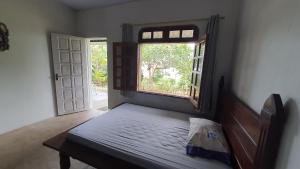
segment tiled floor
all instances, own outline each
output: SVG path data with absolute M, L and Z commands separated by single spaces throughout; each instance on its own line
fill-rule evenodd
M 97 110 L 98 111 L 93 111 L 83 112 L 62 116 L 53 118 L 34 124 L 24 127 L 2 135 L 0 135 L 0 169 L 59 169 L 59 162 L 58 153 L 55 151 L 45 147 L 42 144 L 44 141 L 56 135 L 93 117 L 106 112 Z M 75 160 L 71 160 L 71 169 L 92 169 L 92 167 L 87 166 L 87 165 Z

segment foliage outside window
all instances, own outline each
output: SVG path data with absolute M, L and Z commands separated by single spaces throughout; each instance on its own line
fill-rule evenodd
M 138 90 L 141 91 L 180 96 L 189 97 L 191 78 L 195 45 L 194 43 L 149 43 L 147 44 L 140 44 L 140 58 L 139 83 Z

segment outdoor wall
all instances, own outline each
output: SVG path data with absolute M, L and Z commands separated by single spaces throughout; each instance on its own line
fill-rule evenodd
M 71 33 L 74 32 L 75 17 L 76 12 L 60 4 L 56 1 L 52 0 L 1 0 L 0 5 L 0 22 L 7 24 L 10 32 L 10 51 L 0 52 L 0 134 L 28 124 L 30 124 L 54 116 L 56 111 L 51 78 L 52 70 L 50 63 L 50 41 L 49 32 Z
M 237 38 L 235 60 L 233 68 L 232 88 L 235 94 L 257 112 L 260 112 L 264 102 L 270 94 L 275 93 L 280 94 L 285 105 L 285 112 L 289 115 L 280 149 L 279 157 L 276 168 L 279 169 L 298 169 L 300 165 L 299 157 L 300 153 L 300 137 L 299 120 L 300 114 L 299 110 L 300 106 L 300 77 L 299 75 L 300 69 L 299 65 L 300 61 L 299 49 L 300 49 L 300 0 L 244 0 L 242 4 L 239 26 L 239 32 Z
M 236 21 L 238 14 L 239 0 L 229 0 L 225 1 L 213 0 L 191 0 L 187 1 L 177 0 L 153 0 L 149 1 L 138 1 L 120 5 L 103 8 L 94 9 L 78 12 L 77 17 L 77 30 L 78 34 L 87 37 L 108 37 L 108 71 L 109 77 L 108 81 L 109 85 L 109 107 L 111 108 L 126 100 L 130 102 L 156 107 L 186 112 L 193 112 L 194 110 L 192 105 L 188 100 L 148 94 L 135 93 L 127 99 L 125 99 L 121 96 L 119 91 L 112 90 L 112 79 L 113 75 L 112 68 L 112 42 L 121 41 L 121 24 L 126 23 L 144 23 L 197 18 L 206 18 L 215 14 L 219 14 L 226 17 L 221 22 L 218 49 L 217 76 L 216 81 L 222 75 L 228 76 L 229 70 L 229 65 L 231 61 L 234 35 L 235 35 Z M 199 23 L 203 32 L 206 22 Z

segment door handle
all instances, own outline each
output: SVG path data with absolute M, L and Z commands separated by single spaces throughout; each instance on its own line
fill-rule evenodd
M 56 78 L 54 79 L 59 80 L 60 77 L 63 77 L 61 76 L 59 76 L 56 72 L 55 77 Z

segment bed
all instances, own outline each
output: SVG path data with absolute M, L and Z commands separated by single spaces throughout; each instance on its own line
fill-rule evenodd
M 226 165 L 219 162 L 195 157 L 194 159 L 186 154 L 186 146 L 189 129 L 189 119 L 190 115 L 181 113 L 158 109 L 136 105 L 126 103 L 121 105 L 107 113 L 83 124 L 69 131 L 68 139 L 79 144 L 92 148 L 129 162 L 141 167 L 152 169 L 199 169 L 203 168 L 208 169 L 230 169 Z
M 66 169 L 70 168 L 70 162 L 69 157 L 77 159 L 99 169 L 117 169 L 115 168 L 146 169 L 230 169 L 227 165 L 216 161 L 196 157 L 193 158 L 185 154 L 185 146 L 189 125 L 188 120 L 192 115 L 130 104 L 126 103 L 97 118 L 91 120 L 57 136 L 45 142 L 44 145 L 53 148 L 60 152 L 60 164 L 62 169 Z M 235 162 L 233 168 L 246 169 L 273 169 L 279 143 L 283 121 L 283 108 L 280 96 L 275 94 L 271 95 L 265 102 L 260 115 L 249 108 L 235 97 L 230 94 L 222 94 L 219 99 L 218 112 L 215 120 L 222 124 L 233 153 Z

